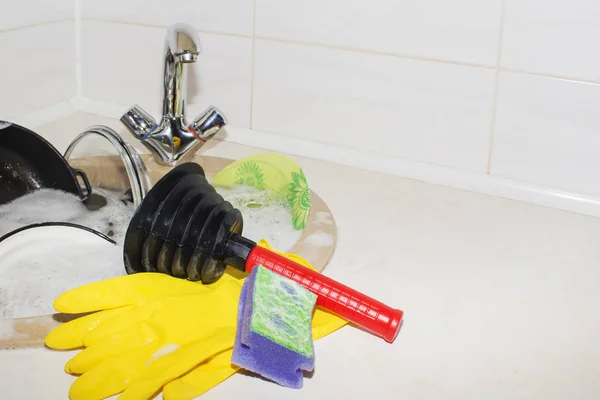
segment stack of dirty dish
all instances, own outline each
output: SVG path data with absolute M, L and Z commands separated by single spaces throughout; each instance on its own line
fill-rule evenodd
M 122 239 L 124 231 L 134 210 L 131 202 L 122 202 L 115 198 L 104 198 L 102 211 L 90 206 L 95 199 L 103 196 L 101 191 L 91 185 L 87 175 L 83 170 L 72 167 L 53 145 L 41 136 L 27 128 L 5 121 L 0 121 L 0 319 L 29 317 L 53 313 L 52 300 L 64 290 L 97 280 L 125 274 L 122 261 Z

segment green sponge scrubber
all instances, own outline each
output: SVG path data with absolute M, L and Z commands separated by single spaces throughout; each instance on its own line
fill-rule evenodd
M 302 371 L 311 371 L 314 367 L 314 350 L 312 336 L 312 315 L 318 296 L 295 282 L 258 265 L 252 271 L 244 283 L 241 294 L 238 310 L 238 327 L 232 357 L 232 363 L 287 387 L 298 388 L 302 387 L 303 381 Z

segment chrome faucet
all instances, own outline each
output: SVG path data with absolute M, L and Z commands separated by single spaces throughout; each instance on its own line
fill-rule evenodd
M 187 89 L 187 76 L 188 72 L 185 64 L 195 62 L 201 50 L 198 36 L 193 27 L 187 24 L 174 24 L 169 27 L 166 34 L 164 45 L 164 84 L 162 116 L 159 124 L 144 110 L 136 104 L 119 119 L 134 136 L 141 140 L 144 145 L 150 149 L 158 163 L 169 166 L 174 166 L 186 155 L 191 155 L 218 132 L 227 122 L 226 118 L 218 108 L 211 106 L 189 124 L 186 122 L 185 112 Z

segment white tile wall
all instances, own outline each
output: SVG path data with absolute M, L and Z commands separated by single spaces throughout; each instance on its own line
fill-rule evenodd
M 0 118 L 10 118 L 75 97 L 78 78 L 82 96 L 124 109 L 138 102 L 157 117 L 160 109 L 162 69 L 161 56 L 166 26 L 179 22 L 191 23 L 200 33 L 203 51 L 190 74 L 188 113 L 191 117 L 212 103 L 222 109 L 233 126 L 273 133 L 281 148 L 303 138 L 307 144 L 322 143 L 365 151 L 406 164 L 415 161 L 487 179 L 489 163 L 491 176 L 555 188 L 577 195 L 600 196 L 595 180 L 600 168 L 595 152 L 599 148 L 600 70 L 600 3 L 590 0 L 423 0 L 419 1 L 313 0 L 177 0 L 169 2 L 154 0 L 79 0 L 82 30 L 74 32 L 75 1 L 32 0 L 4 6 L 0 15 L 0 49 L 11 61 L 0 64 Z M 76 60 L 74 43 L 81 43 L 81 60 Z M 415 170 L 425 164 L 413 163 Z M 428 172 L 416 173 L 423 178 Z
M 31 0 L 29 1 L 18 1 L 4 2 L 0 8 L 0 31 L 8 30 L 26 26 L 36 25 L 49 22 L 68 19 L 74 19 L 75 12 L 74 9 L 74 1 L 62 0 L 57 1 L 47 0 Z
M 114 103 L 127 107 L 138 103 L 159 118 L 161 109 L 163 70 L 162 57 L 165 29 L 94 21 L 83 21 L 82 34 L 82 92 L 84 96 L 97 100 Z M 191 118 L 213 103 L 227 115 L 230 124 L 248 128 L 250 116 L 250 95 L 252 39 L 246 38 L 200 33 L 202 52 L 195 64 L 189 64 L 189 79 L 187 113 Z
M 502 73 L 500 82 L 491 173 L 495 175 L 567 190 L 574 193 L 590 194 L 596 196 L 600 195 L 600 97 L 600 85 L 575 82 L 564 80 L 510 73 Z
M 330 0 L 256 0 L 256 35 L 265 37 L 340 46 L 412 56 L 495 66 L 497 62 L 501 15 L 501 0 L 430 0 L 408 1 Z
M 75 93 L 75 55 L 74 26 L 73 22 L 57 22 L 23 29 L 0 32 L 0 49 L 4 56 L 0 71 L 0 118 L 8 119 L 40 109 L 71 98 Z
M 506 0 L 506 8 L 502 60 L 502 67 L 531 72 L 589 80 L 600 80 L 600 3 L 596 0 Z
M 448 64 L 402 59 L 397 57 L 367 54 L 258 40 L 255 49 L 253 120 L 254 129 L 369 151 L 481 172 L 486 170 L 492 114 L 492 104 L 495 74 L 490 70 Z
M 84 18 L 94 18 L 138 24 L 167 26 L 173 23 L 180 22 L 188 23 L 200 30 L 252 36 L 253 1 L 249 0 L 179 0 L 175 1 L 141 0 L 81 0 L 82 14 Z

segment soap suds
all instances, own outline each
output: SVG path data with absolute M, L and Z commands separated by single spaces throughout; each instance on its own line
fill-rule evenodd
M 316 231 L 308 236 L 304 239 L 304 243 L 316 246 L 321 247 L 329 246 L 333 244 L 333 238 L 330 234 L 320 231 Z
M 4 252 L 3 245 L 12 241 L 12 237 L 0 243 L 0 318 L 18 318 L 51 314 L 56 312 L 52 306 L 56 297 L 68 290 L 88 283 L 126 274 L 123 263 L 123 243 L 127 227 L 134 210 L 132 204 L 125 205 L 117 195 L 95 188 L 94 192 L 106 195 L 107 205 L 96 211 L 89 211 L 76 196 L 60 191 L 43 189 L 24 196 L 0 207 L 0 236 L 27 225 L 45 222 L 67 222 L 86 226 L 111 237 L 117 245 L 90 233 L 76 235 L 58 234 L 54 237 L 45 237 L 44 228 L 25 230 L 20 233 L 27 236 L 35 230 L 40 239 L 33 244 L 26 240 Z M 54 227 L 48 228 L 48 232 L 53 232 Z M 70 229 L 78 229 L 63 227 L 64 232 Z
M 0 237 L 16 229 L 32 224 L 47 222 L 67 222 L 85 226 L 100 232 L 110 237 L 120 245 L 123 244 L 129 222 L 135 210 L 132 203 L 123 204 L 118 194 L 98 188 L 93 188 L 93 192 L 104 196 L 108 203 L 97 211 L 89 211 L 77 196 L 61 191 L 49 189 L 42 189 L 23 196 L 7 204 L 0 206 Z
M 122 248 L 94 234 L 74 228 L 66 227 L 45 227 L 22 231 L 18 235 L 29 236 L 33 240 L 19 240 L 14 236 L 1 243 L 0 252 L 0 310 L 2 318 L 20 318 L 54 313 L 53 302 L 61 294 L 70 289 L 96 281 L 126 274 L 123 264 Z M 69 232 L 57 233 L 56 229 L 62 229 Z
M 325 211 L 315 212 L 315 224 L 318 225 L 332 225 L 333 223 L 332 217 L 330 212 Z
M 22 333 L 18 333 L 15 328 L 15 323 L 11 320 L 4 320 L 0 319 L 0 340 L 12 339 L 16 339 L 21 338 L 27 336 Z
M 242 233 L 244 237 L 257 242 L 262 239 L 267 240 L 272 247 L 279 251 L 289 251 L 300 238 L 302 231 L 294 228 L 292 220 L 292 210 L 286 198 L 272 191 L 259 189 L 244 185 L 234 186 L 215 186 L 216 191 L 235 207 L 239 209 L 243 216 L 244 227 Z

